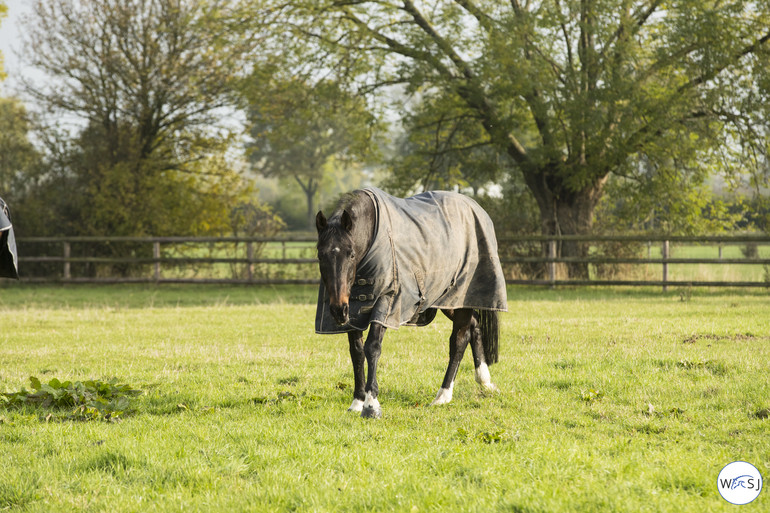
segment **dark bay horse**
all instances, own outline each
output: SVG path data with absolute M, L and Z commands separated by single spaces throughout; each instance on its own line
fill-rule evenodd
M 431 322 L 439 309 L 453 322 L 449 343 L 449 363 L 440 389 L 431 405 L 439 405 L 451 402 L 456 374 L 466 348 L 470 343 L 474 361 L 476 382 L 485 390 L 497 390 L 490 377 L 489 366 L 498 360 L 498 311 L 507 311 L 505 284 L 497 253 L 497 245 L 491 220 L 479 205 L 459 193 L 429 192 L 405 199 L 395 198 L 375 188 L 354 191 L 344 197 L 328 220 L 320 210 L 316 218 L 318 237 L 317 248 L 321 278 L 316 323 L 317 333 L 347 333 L 355 383 L 353 402 L 349 409 L 369 418 L 378 418 L 382 414 L 378 399 L 377 365 L 385 330 L 403 325 L 425 325 Z M 363 335 L 368 326 L 369 330 L 364 343 Z

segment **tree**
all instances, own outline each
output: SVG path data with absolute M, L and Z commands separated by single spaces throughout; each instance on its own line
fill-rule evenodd
M 485 130 L 487 140 L 512 159 L 538 204 L 543 234 L 579 234 L 591 231 L 595 210 L 611 173 L 621 172 L 640 158 L 656 158 L 674 152 L 682 135 L 697 133 L 706 148 L 720 141 L 721 127 L 736 120 L 721 83 L 762 72 L 770 38 L 770 5 L 752 0 L 736 0 L 727 4 L 719 0 L 541 0 L 510 0 L 363 1 L 316 0 L 291 2 L 290 26 L 313 45 L 322 45 L 355 55 L 370 64 L 369 84 L 404 83 L 412 90 L 456 97 L 468 115 Z M 561 256 L 573 256 L 587 251 L 583 245 L 565 242 L 560 249 Z M 585 274 L 588 268 L 572 266 L 573 274 Z
M 0 195 L 11 204 L 15 204 L 15 199 L 28 184 L 24 179 L 24 175 L 39 164 L 41 157 L 30 141 L 28 135 L 31 128 L 31 123 L 24 105 L 17 98 L 0 98 Z
M 267 177 L 288 177 L 298 185 L 304 194 L 306 206 L 306 229 L 314 230 L 317 205 L 317 196 L 325 174 L 327 164 L 333 159 L 339 164 L 344 165 L 366 157 L 370 152 L 370 142 L 375 123 L 363 100 L 349 94 L 335 82 L 323 79 L 311 84 L 300 78 L 294 77 L 285 78 L 276 73 L 269 80 L 255 80 L 256 87 L 249 89 L 249 118 L 251 129 L 250 157 L 254 167 L 259 173 Z
M 607 194 L 603 197 L 597 209 L 597 219 L 600 230 L 611 233 L 638 232 L 667 233 L 677 235 L 694 235 L 706 233 L 723 233 L 738 226 L 742 221 L 742 215 L 728 211 L 728 205 L 712 192 L 701 169 L 688 167 L 686 163 L 673 162 L 668 165 L 647 162 L 640 165 L 636 173 L 630 177 L 611 176 L 606 187 Z
M 50 78 L 43 83 L 29 83 L 26 92 L 54 113 L 53 120 L 77 118 L 74 135 L 50 136 L 51 162 L 59 166 L 58 175 L 50 179 L 78 187 L 70 191 L 78 231 L 93 234 L 117 234 L 126 235 L 198 233 L 215 229 L 218 223 L 205 214 L 219 213 L 226 224 L 230 206 L 208 210 L 195 210 L 210 205 L 209 198 L 241 200 L 249 188 L 231 167 L 222 165 L 240 127 L 232 120 L 236 103 L 232 90 L 257 42 L 243 2 L 220 0 L 53 0 L 36 2 L 26 25 L 26 59 Z M 229 191 L 225 186 L 239 183 L 238 187 Z

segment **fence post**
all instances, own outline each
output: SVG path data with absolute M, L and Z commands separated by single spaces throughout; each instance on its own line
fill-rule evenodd
M 253 265 L 254 253 L 254 242 L 247 242 L 247 273 L 248 281 L 253 281 L 254 263 Z
M 662 281 L 664 282 L 663 287 L 663 292 L 667 292 L 668 288 L 666 284 L 668 280 L 668 265 L 667 261 L 669 258 L 669 240 L 663 241 L 662 254 L 663 263 L 662 266 Z
M 551 288 L 555 288 L 556 272 L 556 265 L 555 261 L 556 255 L 556 240 L 553 239 L 548 241 L 548 271 L 550 286 Z
M 155 282 L 160 280 L 160 242 L 155 241 L 153 244 L 154 273 Z
M 71 264 L 69 260 L 71 256 L 71 246 L 69 241 L 63 241 L 63 255 L 64 259 L 63 274 L 63 279 L 67 280 L 71 279 Z

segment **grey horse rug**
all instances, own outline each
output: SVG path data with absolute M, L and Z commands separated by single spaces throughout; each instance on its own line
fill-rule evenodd
M 15 238 L 10 217 L 10 212 L 5 202 L 0 197 L 0 277 L 14 278 L 18 279 L 17 251 L 16 248 Z
M 316 332 L 324 334 L 366 329 L 370 323 L 378 323 L 388 328 L 396 329 L 402 325 L 426 325 L 432 321 L 438 309 L 474 308 L 484 310 L 507 311 L 507 298 L 505 282 L 497 251 L 497 244 L 493 224 L 487 213 L 473 200 L 463 195 L 450 192 L 428 192 L 404 199 L 394 197 L 376 188 L 368 188 L 363 191 L 374 201 L 376 216 L 374 239 L 369 250 L 358 265 L 349 303 L 349 324 L 338 326 L 329 312 L 329 299 L 322 283 L 319 290 L 315 327 Z

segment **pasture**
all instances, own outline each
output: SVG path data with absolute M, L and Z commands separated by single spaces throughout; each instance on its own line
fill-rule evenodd
M 586 290 L 509 288 L 509 313 L 501 315 L 501 361 L 490 369 L 500 393 L 483 396 L 474 381 L 470 354 L 461 364 L 452 404 L 429 408 L 446 368 L 450 323 L 440 315 L 431 326 L 387 332 L 379 369 L 383 418 L 370 422 L 346 411 L 352 397 L 352 377 L 346 337 L 313 334 L 315 287 L 113 286 L 34 286 L 3 283 L 0 287 L 0 388 L 9 393 L 30 387 L 30 375 L 42 380 L 118 380 L 142 391 L 120 422 L 68 420 L 69 411 L 35 406 L 0 406 L 0 511 L 331 511 L 687 512 L 734 511 L 717 493 L 716 478 L 723 466 L 734 460 L 749 461 L 770 478 L 770 300 L 766 291 Z M 744 511 L 768 511 L 770 498 L 765 490 Z

